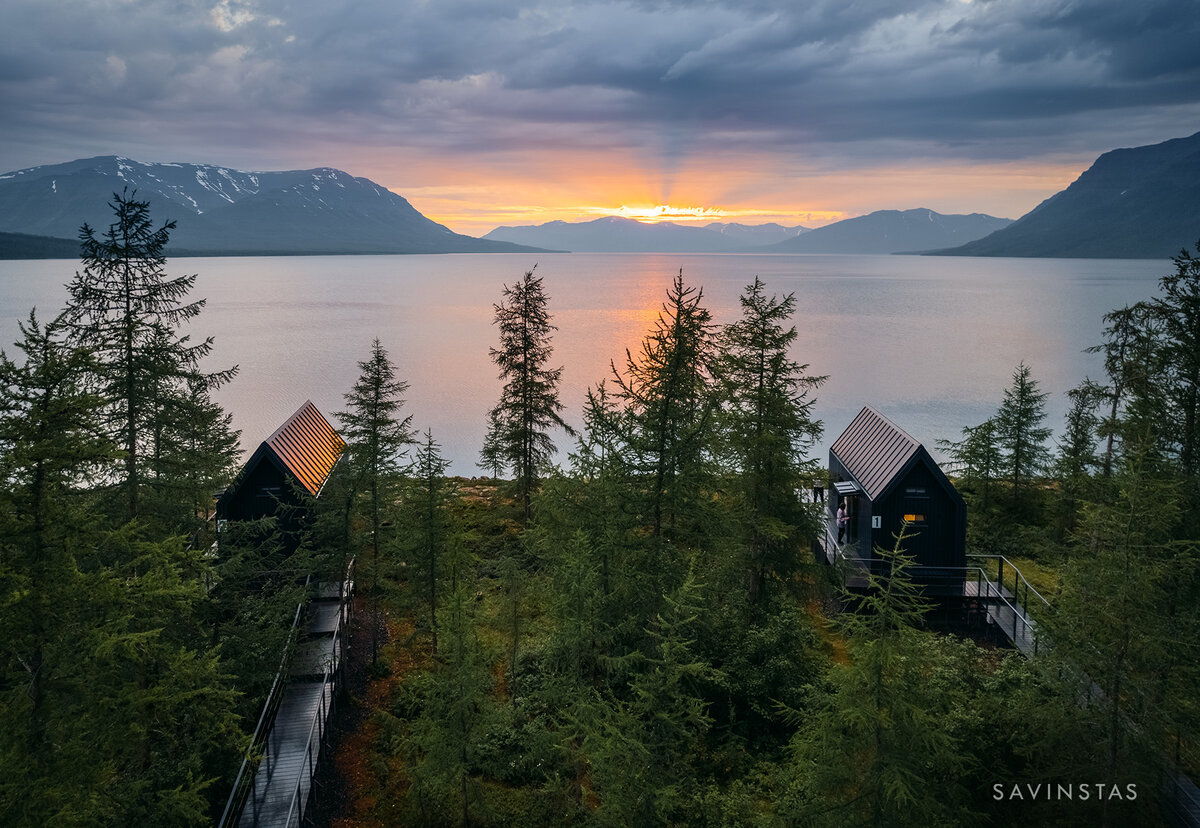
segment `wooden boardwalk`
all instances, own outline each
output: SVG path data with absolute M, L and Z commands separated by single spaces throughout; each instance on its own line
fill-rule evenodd
M 994 583 L 989 580 L 966 580 L 963 585 L 963 594 L 965 598 L 978 599 L 983 603 L 989 623 L 995 625 L 1005 636 L 1014 647 L 1027 656 L 1033 655 L 1037 650 L 1036 626 L 1024 608 L 1006 587 Z
M 1186 828 L 1193 828 L 1200 825 L 1200 788 L 1189 778 L 1173 766 L 1165 783 L 1165 790 L 1170 807 L 1169 814 L 1174 824 Z
M 312 778 L 318 757 L 311 749 L 313 730 L 322 714 L 332 708 L 334 685 L 321 681 L 293 681 L 287 686 L 268 739 L 267 752 L 255 775 L 253 791 L 237 825 L 246 827 L 299 825 L 303 807 L 311 791 Z
M 312 792 L 313 780 L 322 756 L 328 723 L 341 687 L 343 646 L 353 585 L 348 578 L 345 585 L 320 585 L 314 598 L 297 617 L 298 633 L 290 658 L 282 666 L 264 710 L 256 736 L 220 825 L 243 828 L 278 828 L 302 825 Z
M 929 580 L 923 581 L 931 593 L 943 598 L 960 597 L 977 605 L 988 621 L 1004 634 L 1011 645 L 1027 656 L 1035 654 L 1038 648 L 1036 624 L 1018 598 L 1001 582 L 995 581 L 978 566 L 936 568 L 936 576 L 928 576 L 933 569 L 919 566 L 912 569 L 915 575 L 924 571 Z M 826 562 L 831 565 L 841 565 L 844 585 L 852 589 L 864 589 L 868 587 L 868 562 L 847 551 L 847 545 L 837 543 L 831 527 L 826 527 L 826 531 L 817 540 Z M 1023 594 L 1027 598 L 1031 593 L 1044 603 L 1042 597 L 1028 587 Z M 1017 578 L 1023 579 L 1016 567 L 1009 563 Z
M 320 761 L 328 719 L 333 709 L 339 684 L 342 640 L 340 634 L 346 608 L 333 591 L 334 597 L 313 599 L 306 609 L 304 631 L 290 663 L 289 677 L 264 749 L 264 756 L 254 777 L 254 786 L 238 823 L 239 828 L 265 828 L 300 825 L 311 793 L 313 777 Z M 318 595 L 328 594 L 328 590 L 319 588 Z

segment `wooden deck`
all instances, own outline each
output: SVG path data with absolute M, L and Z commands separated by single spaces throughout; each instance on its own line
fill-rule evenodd
M 339 687 L 343 625 L 348 605 L 339 600 L 340 589 L 336 584 L 321 586 L 305 610 L 303 630 L 289 664 L 281 697 L 268 734 L 261 746 L 262 757 L 254 774 L 252 784 L 236 824 L 240 828 L 275 828 L 301 825 L 312 793 L 313 778 L 322 756 L 326 730 Z
M 978 581 L 966 580 L 963 585 L 963 597 L 979 599 L 983 602 L 989 623 L 994 624 L 1005 636 L 1014 647 L 1028 657 L 1037 651 L 1036 626 L 1025 610 L 1008 589 L 989 581 Z
M 253 792 L 247 802 L 238 825 L 252 828 L 299 825 L 299 816 L 311 792 L 312 776 L 320 753 L 311 746 L 319 717 L 330 710 L 334 688 L 332 682 L 314 681 L 292 681 L 285 691 L 269 738 L 268 751 L 255 776 Z
M 956 568 L 943 568 L 938 571 L 940 577 L 932 577 L 925 585 L 929 594 L 943 599 L 957 597 L 977 603 L 989 622 L 1002 632 L 1011 645 L 1028 657 L 1037 651 L 1036 625 L 1026 610 L 1008 588 L 991 580 L 977 567 Z M 849 544 L 837 544 L 832 526 L 828 526 L 823 536 L 817 540 L 827 564 L 843 566 L 844 585 L 854 591 L 868 588 L 868 563 L 847 551 Z M 922 567 L 914 567 L 914 574 L 921 573 Z

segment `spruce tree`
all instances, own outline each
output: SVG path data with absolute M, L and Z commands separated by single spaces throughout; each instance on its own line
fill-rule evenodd
M 1089 743 L 1076 746 L 1087 770 L 1099 778 L 1137 782 L 1147 799 L 1152 798 L 1163 746 L 1177 734 L 1173 724 L 1178 717 L 1187 717 L 1195 680 L 1194 619 L 1187 618 L 1188 609 L 1176 605 L 1179 596 L 1195 590 L 1196 544 L 1171 541 L 1182 515 L 1180 488 L 1153 455 L 1128 444 L 1114 473 L 1117 493 L 1112 502 L 1087 504 L 1082 511 L 1069 564 L 1062 570 L 1060 590 L 1054 601 L 1054 612 L 1043 620 L 1052 646 L 1048 657 L 1062 683 L 1062 692 L 1078 699 L 1078 717 L 1090 731 Z
M 163 251 L 175 222 L 169 220 L 155 229 L 150 217 L 148 202 L 134 199 L 135 194 L 121 193 L 110 204 L 116 218 L 102 237 L 86 224 L 80 230 L 82 269 L 67 286 L 69 297 L 65 315 L 73 340 L 95 352 L 97 390 L 107 401 L 103 430 L 122 450 L 122 463 L 112 476 L 122 502 L 116 513 L 126 519 L 144 517 L 146 493 L 179 478 L 181 462 L 176 443 L 189 440 L 179 432 L 193 430 L 198 421 L 187 418 L 195 394 L 205 395 L 233 377 L 237 367 L 214 372 L 201 371 L 200 362 L 212 350 L 212 338 L 194 343 L 181 327 L 201 313 L 205 300 L 186 301 L 197 276 L 167 277 Z M 218 418 L 209 424 L 216 431 L 204 441 L 227 459 L 228 423 Z M 169 524 L 169 532 L 185 528 Z
M 649 647 L 626 660 L 627 684 L 601 696 L 588 712 L 592 718 L 584 732 L 584 749 L 601 799 L 597 814 L 599 824 L 624 825 L 683 824 L 682 815 L 689 804 L 688 787 L 697 771 L 696 760 L 713 722 L 704 688 L 724 686 L 726 678 L 695 653 L 695 632 L 703 607 L 700 584 L 690 571 L 677 588 L 663 597 L 662 611 L 656 614 L 647 631 Z
M 1092 475 L 1098 463 L 1096 448 L 1100 420 L 1095 411 L 1103 399 L 1104 390 L 1089 380 L 1067 393 L 1072 406 L 1068 411 L 1063 435 L 1059 443 L 1059 450 L 1052 466 L 1058 485 L 1060 539 L 1064 533 L 1074 529 L 1080 503 L 1090 495 Z
M 231 759 L 237 732 L 233 709 L 237 695 L 201 625 L 206 567 L 180 538 L 156 539 L 135 522 L 111 531 L 90 510 L 93 488 L 118 450 L 103 434 L 104 401 L 88 389 L 96 364 L 90 351 L 62 343 L 57 322 L 43 327 L 31 314 L 18 347 L 26 354 L 23 366 L 0 353 L 0 472 L 7 483 L 0 496 L 0 627 L 9 654 L 0 664 L 0 766 L 6 781 L 0 788 L 0 821 L 11 825 L 74 824 L 205 824 L 211 819 L 206 791 L 214 772 Z
M 600 588 L 607 599 L 614 591 L 616 559 L 623 547 L 623 537 L 629 529 L 627 517 L 621 508 L 623 475 L 615 444 L 617 412 L 603 380 L 595 389 L 588 389 L 583 410 L 583 430 L 579 436 L 577 451 L 571 455 L 571 469 L 583 485 L 572 501 L 582 512 L 576 524 L 589 534 L 600 561 Z
M 959 441 L 939 441 L 939 447 L 946 452 L 953 464 L 953 469 L 961 478 L 964 483 L 980 489 L 981 507 L 986 514 L 990 506 L 992 485 L 999 479 L 1002 461 L 995 419 L 990 418 L 979 425 L 962 429 L 963 439 Z
M 758 600 L 764 575 L 769 573 L 786 580 L 794 569 L 805 540 L 816 532 L 815 522 L 802 509 L 796 494 L 815 473 L 816 465 L 806 454 L 821 436 L 821 424 L 811 415 L 816 398 L 810 395 L 826 378 L 805 376 L 806 367 L 789 358 L 788 350 L 798 336 L 794 326 L 785 327 L 795 312 L 795 295 L 766 297 L 762 281 L 757 278 L 741 295 L 742 318 L 722 330 L 721 355 L 715 366 L 723 401 L 721 431 L 727 442 L 741 487 L 748 526 L 748 593 L 751 600 Z
M 1158 356 L 1154 366 L 1157 370 L 1152 385 L 1159 393 L 1161 401 L 1159 434 L 1163 437 L 1164 448 L 1174 460 L 1185 483 L 1189 516 L 1185 524 L 1185 532 L 1193 538 L 1200 530 L 1200 494 L 1196 494 L 1200 483 L 1200 258 L 1183 249 L 1174 259 L 1175 271 L 1159 280 L 1161 295 L 1147 304 L 1160 330 Z M 1200 254 L 1200 241 L 1195 248 Z
M 916 628 L 929 606 L 911 580 L 912 559 L 904 553 L 908 528 L 903 528 L 891 550 L 875 549 L 883 564 L 879 571 L 870 575 L 868 589 L 861 597 L 846 591 L 844 596 L 855 610 L 838 618 L 849 645 L 849 663 L 835 664 L 828 679 L 833 693 L 816 701 L 818 705 L 792 742 L 794 785 L 803 792 L 810 825 L 958 825 L 965 814 L 963 791 L 955 784 L 966 762 L 947 727 L 951 699 L 939 699 L 928 688 L 935 665 L 930 662 L 925 633 Z
M 351 391 L 344 396 L 348 409 L 337 414 L 346 444 L 345 457 L 353 483 L 349 502 L 357 503 L 356 492 L 364 497 L 361 507 L 370 528 L 372 643 L 372 663 L 378 656 L 378 591 L 380 531 L 390 513 L 394 513 L 398 500 L 402 474 L 407 470 L 406 447 L 412 443 L 411 415 L 401 419 L 400 414 L 408 384 L 396 379 L 395 368 L 379 340 L 374 339 L 368 359 L 358 363 L 360 374 Z
M 504 381 L 500 398 L 489 414 L 489 428 L 481 455 L 480 466 L 492 470 L 506 468 L 512 470 L 525 525 L 530 521 L 532 492 L 537 488 L 539 475 L 556 449 L 549 432 L 555 425 L 572 432 L 560 415 L 564 407 L 557 396 L 563 368 L 547 368 L 553 352 L 550 335 L 557 329 L 551 322 L 542 279 L 531 270 L 512 286 L 504 285 L 502 302 L 494 305 L 494 323 L 499 329 L 500 347 L 490 349 L 490 357 L 500 370 L 499 378 Z
M 451 529 L 446 507 L 454 491 L 453 484 L 444 476 L 448 463 L 441 457 L 439 444 L 434 440 L 431 430 L 427 430 L 416 450 L 412 481 L 405 500 L 406 512 L 404 523 L 408 527 L 411 549 L 417 560 L 417 569 L 424 583 L 424 596 L 427 607 L 434 652 L 438 650 L 438 609 L 439 577 L 445 565 L 443 556 Z
M 472 781 L 480 752 L 480 735 L 495 714 L 491 698 L 492 684 L 473 609 L 474 601 L 467 593 L 467 584 L 451 593 L 441 615 L 442 642 L 433 672 L 415 677 L 420 704 L 420 714 L 412 723 L 409 740 L 415 784 L 410 795 L 418 799 L 423 822 L 433 822 L 433 815 L 457 814 L 460 825 L 471 825 Z
M 86 390 L 86 375 L 95 367 L 89 352 L 63 344 L 59 323 L 42 325 L 33 312 L 20 327 L 22 337 L 16 347 L 25 357 L 19 365 L 0 349 L 0 476 L 6 484 L 0 488 L 0 635 L 7 644 L 0 666 L 0 687 L 5 701 L 0 706 L 0 741 L 20 749 L 21 776 L 51 772 L 51 743 L 47 741 L 47 723 L 54 705 L 46 701 L 68 665 L 57 662 L 74 633 L 72 607 L 79 602 L 79 581 L 73 549 L 78 544 L 97 541 L 94 520 L 87 508 L 86 488 L 115 453 L 115 446 L 96 434 L 103 400 Z M 11 822 L 0 805 L 0 822 Z
M 1151 378 L 1156 375 L 1156 340 L 1147 306 L 1143 302 L 1105 314 L 1104 344 L 1086 349 L 1094 353 L 1103 353 L 1105 370 L 1111 383 L 1103 390 L 1109 410 L 1099 423 L 1100 435 L 1106 440 L 1102 458 L 1102 474 L 1105 479 L 1111 476 L 1123 429 L 1124 412 L 1130 398 L 1144 397 L 1153 385 Z
M 696 517 L 700 488 L 712 474 L 713 413 L 715 406 L 711 370 L 716 351 L 714 328 L 709 311 L 702 305 L 703 290 L 685 284 L 681 269 L 667 292 L 667 298 L 651 332 L 644 339 L 637 357 L 627 350 L 624 373 L 611 365 L 616 388 L 612 395 L 622 410 L 612 425 L 626 471 L 644 493 L 652 537 L 661 541 L 665 533 L 675 533 L 682 516 Z M 696 529 L 694 519 L 688 528 Z
M 1045 401 L 1048 395 L 1040 390 L 1029 366 L 1022 362 L 1014 372 L 1011 386 L 1004 393 L 1004 399 L 994 419 L 999 445 L 1003 453 L 1003 463 L 1015 502 L 1021 502 L 1033 478 L 1045 470 L 1050 455 L 1045 443 L 1052 431 L 1042 425 L 1045 419 Z

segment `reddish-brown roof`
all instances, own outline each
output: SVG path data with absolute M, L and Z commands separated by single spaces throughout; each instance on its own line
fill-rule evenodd
M 921 446 L 919 442 L 870 406 L 863 408 L 830 449 L 845 469 L 862 487 L 870 499 L 874 501 L 901 471 Z
M 265 441 L 265 442 L 301 485 L 313 495 L 317 495 L 345 446 L 344 442 L 311 401 L 307 401 Z

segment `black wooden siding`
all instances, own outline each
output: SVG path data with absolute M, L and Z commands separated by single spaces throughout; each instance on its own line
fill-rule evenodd
M 849 541 L 857 544 L 859 557 L 873 559 L 875 547 L 892 550 L 906 514 L 925 518 L 910 526 L 904 549 L 921 567 L 965 567 L 966 509 L 962 498 L 921 443 L 872 408 L 866 406 L 831 447 L 829 464 L 831 493 L 836 482 L 853 481 L 861 490 L 856 496 L 844 498 L 852 505 Z M 831 520 L 841 499 L 835 495 L 828 501 Z M 872 528 L 872 517 L 880 517 L 880 528 Z M 914 574 L 917 580 L 923 579 L 919 572 Z

